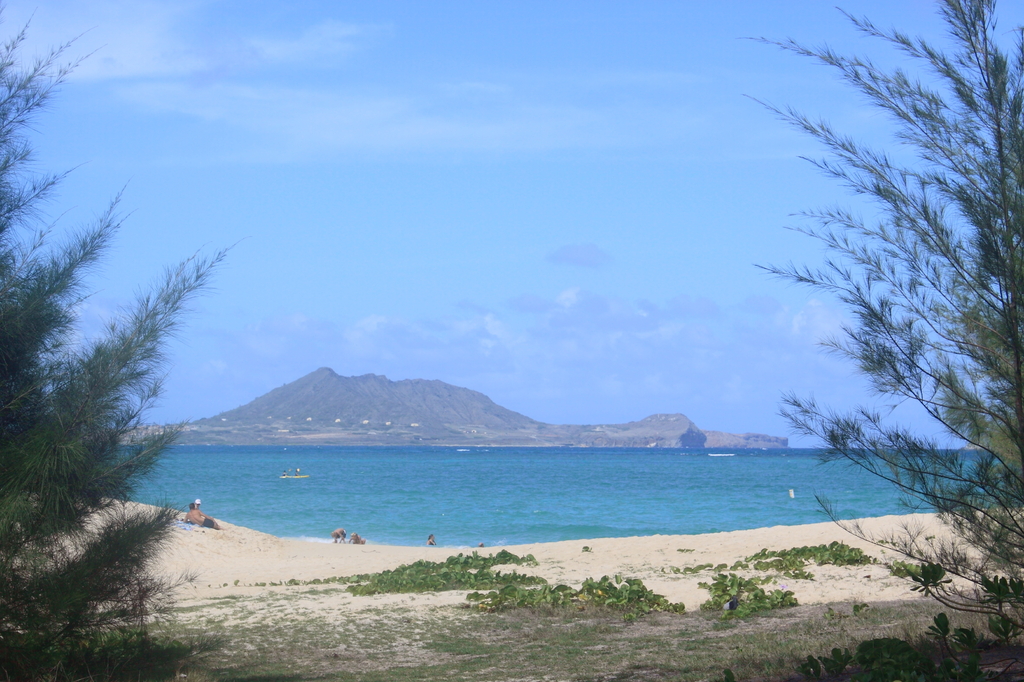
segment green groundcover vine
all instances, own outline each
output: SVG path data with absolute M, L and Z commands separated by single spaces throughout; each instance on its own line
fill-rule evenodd
M 624 618 L 628 621 L 655 611 L 683 613 L 686 607 L 681 603 L 673 603 L 649 589 L 638 579 L 625 579 L 617 575 L 613 578 L 605 576 L 598 580 L 587 578 L 578 591 L 565 585 L 545 586 L 539 589 L 523 589 L 514 585 L 508 585 L 498 590 L 483 594 L 475 591 L 467 596 L 467 600 L 477 602 L 481 609 L 491 611 L 508 608 L 523 607 L 534 607 L 543 605 L 562 606 L 595 604 L 625 611 Z

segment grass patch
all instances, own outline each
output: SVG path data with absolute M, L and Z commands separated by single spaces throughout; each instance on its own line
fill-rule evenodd
M 823 655 L 835 647 L 853 648 L 862 640 L 880 637 L 915 637 L 919 640 L 935 612 L 935 604 L 926 600 L 875 605 L 854 613 L 854 604 L 796 607 L 722 622 L 717 612 L 655 613 L 632 623 L 624 622 L 620 610 L 591 603 L 581 609 L 550 606 L 481 613 L 450 606 L 410 609 L 387 607 L 343 613 L 328 618 L 287 609 L 287 600 L 273 606 L 254 598 L 229 606 L 239 611 L 208 620 L 190 610 L 187 621 L 192 628 L 213 628 L 229 642 L 194 675 L 190 670 L 188 681 L 260 682 L 325 679 L 368 682 L 467 679 L 499 682 L 542 678 L 588 681 L 679 680 L 689 682 L 719 678 L 724 668 L 733 668 L 738 678 L 791 676 L 808 654 Z M 261 615 L 257 622 L 243 622 L 235 616 L 254 611 Z M 163 626 L 172 630 L 177 626 L 171 621 Z

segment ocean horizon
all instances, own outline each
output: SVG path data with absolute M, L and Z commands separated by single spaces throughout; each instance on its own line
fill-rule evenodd
M 816 496 L 829 498 L 840 518 L 849 519 L 908 513 L 891 485 L 864 471 L 841 464 L 822 464 L 815 449 L 524 448 L 520 447 L 256 446 L 189 445 L 172 447 L 135 499 L 182 508 L 199 497 L 204 512 L 215 518 L 280 537 L 326 542 L 335 527 L 358 533 L 372 544 L 421 545 L 434 533 L 440 546 L 466 547 L 665 534 L 697 534 L 828 521 Z M 309 478 L 283 479 L 281 473 L 298 468 Z

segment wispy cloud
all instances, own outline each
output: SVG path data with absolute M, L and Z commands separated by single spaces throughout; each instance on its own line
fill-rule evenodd
M 257 69 L 281 65 L 317 69 L 335 66 L 370 39 L 388 31 L 387 27 L 355 24 L 326 19 L 293 29 L 282 27 L 275 32 L 248 35 L 233 27 L 219 28 L 207 21 L 217 5 L 200 0 L 164 2 L 156 0 L 98 0 L 86 3 L 57 0 L 41 8 L 16 2 L 4 4 L 6 21 L 20 27 L 32 18 L 28 38 L 30 51 L 41 52 L 52 46 L 76 39 L 68 54 L 72 57 L 87 55 L 72 75 L 73 79 L 95 81 L 207 80 L 247 74 Z
M 262 62 L 280 64 L 306 64 L 315 63 L 322 59 L 347 55 L 358 49 L 360 39 L 369 34 L 377 32 L 377 28 L 330 20 L 303 29 L 301 34 L 292 38 L 282 37 L 256 36 L 245 40 L 252 47 Z
M 600 268 L 610 263 L 612 259 L 610 255 L 593 243 L 584 243 L 567 245 L 560 247 L 547 256 L 547 260 L 553 263 L 570 265 L 588 268 Z
M 177 116 L 181 123 L 213 124 L 223 129 L 224 149 L 203 148 L 205 154 L 247 160 L 289 160 L 347 151 L 408 151 L 429 150 L 525 152 L 583 149 L 648 148 L 690 138 L 696 143 L 706 135 L 707 107 L 692 90 L 701 81 L 683 73 L 614 70 L 564 73 L 447 66 L 444 71 L 409 78 L 402 62 L 401 36 L 388 25 L 348 23 L 326 16 L 313 16 L 304 24 L 293 21 L 276 26 L 250 26 L 241 21 L 225 25 L 224 9 L 208 1 L 107 0 L 85 3 L 57 0 L 38 11 L 29 39 L 40 49 L 81 34 L 70 56 L 89 54 L 71 78 L 106 85 L 113 107 L 133 106 L 138 112 Z M 28 19 L 30 6 L 18 4 L 6 13 L 14 23 Z M 181 150 L 194 163 L 200 150 Z M 357 68 L 351 64 L 355 53 L 364 55 Z

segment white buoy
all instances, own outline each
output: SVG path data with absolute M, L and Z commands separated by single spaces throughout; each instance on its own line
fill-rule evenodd
M 789 489 L 789 496 L 790 498 L 794 498 L 795 497 L 794 493 L 794 489 Z

